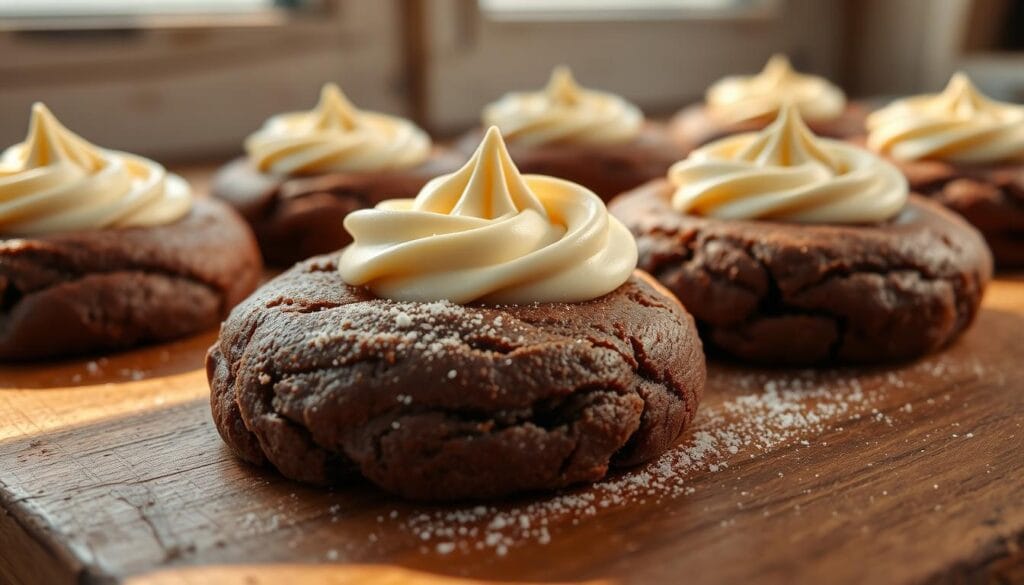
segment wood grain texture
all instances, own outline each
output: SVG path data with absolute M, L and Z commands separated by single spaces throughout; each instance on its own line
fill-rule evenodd
M 272 583 L 300 580 L 340 583 L 468 583 L 481 581 L 652 583 L 907 583 L 1013 582 L 1021 579 L 1024 562 L 1024 359 L 1024 280 L 1003 278 L 993 283 L 978 322 L 964 338 L 943 353 L 901 367 L 827 372 L 751 370 L 732 364 L 711 364 L 707 396 L 696 426 L 670 458 L 596 486 L 490 506 L 432 507 L 403 503 L 363 483 L 330 491 L 301 486 L 236 461 L 221 443 L 210 418 L 202 356 L 216 333 L 100 359 L 0 369 L 0 583 L 128 582 L 133 584 Z

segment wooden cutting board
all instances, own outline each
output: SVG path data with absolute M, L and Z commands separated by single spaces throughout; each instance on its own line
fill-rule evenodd
M 209 413 L 203 356 L 216 333 L 91 361 L 0 368 L 0 583 L 281 583 L 285 582 L 454 584 L 478 581 L 660 583 L 893 583 L 1022 581 L 1024 574 L 1024 279 L 1004 278 L 992 284 L 977 323 L 959 342 L 941 354 L 898 367 L 825 372 L 757 370 L 711 363 L 708 392 L 696 425 L 677 448 L 658 461 L 595 485 L 559 494 L 496 504 L 435 507 L 402 502 L 364 483 L 328 491 L 306 487 L 235 461 L 219 439 Z

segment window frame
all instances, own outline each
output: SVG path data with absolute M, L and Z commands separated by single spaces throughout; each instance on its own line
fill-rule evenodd
M 0 30 L 0 106 L 8 115 L 0 119 L 0 146 L 23 140 L 32 101 L 44 101 L 67 126 L 100 146 L 133 152 L 171 162 L 224 158 L 241 152 L 243 139 L 274 113 L 308 108 L 315 104 L 320 86 L 327 81 L 339 82 L 356 105 L 406 116 L 410 109 L 405 89 L 402 44 L 377 42 L 381 35 L 392 35 L 401 16 L 400 3 L 359 0 L 317 0 L 316 10 L 302 10 L 266 20 L 240 20 L 232 16 L 191 22 L 162 18 L 132 22 L 120 27 L 54 26 Z

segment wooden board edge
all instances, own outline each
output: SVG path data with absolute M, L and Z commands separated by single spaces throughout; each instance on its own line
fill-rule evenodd
M 0 564 L 0 582 L 16 585 L 101 583 L 113 582 L 110 577 L 86 565 L 71 551 L 56 544 L 54 539 L 46 537 L 44 529 L 30 519 L 32 512 L 19 503 L 0 496 Z

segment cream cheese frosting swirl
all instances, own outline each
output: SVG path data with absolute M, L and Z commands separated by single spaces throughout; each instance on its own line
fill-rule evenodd
M 568 68 L 561 65 L 555 69 L 546 88 L 540 92 L 518 92 L 508 94 L 484 109 L 483 120 L 485 126 L 497 126 L 509 141 L 531 146 L 560 142 L 580 144 L 616 144 L 630 141 L 640 133 L 644 119 L 642 112 L 634 105 L 614 94 L 581 88 L 576 82 Z
M 426 302 L 444 300 L 460 303 L 479 301 L 495 303 L 582 302 L 607 294 L 627 281 L 637 262 L 637 249 L 630 232 L 610 215 L 599 197 L 582 186 L 560 179 L 538 175 L 520 175 L 509 155 L 498 129 L 491 127 L 473 157 L 460 171 L 430 181 L 415 198 L 383 201 L 376 208 L 352 212 L 343 223 L 355 240 L 341 255 L 339 270 L 347 284 L 368 286 L 377 296 L 394 300 Z
M 431 140 L 425 132 L 410 121 L 384 114 L 359 110 L 354 107 L 335 84 L 327 84 L 322 89 L 319 102 L 313 110 L 275 115 L 266 121 L 263 127 L 246 139 L 245 147 L 251 161 L 259 171 L 279 175 L 305 175 L 335 172 L 374 172 L 412 168 L 426 161 L 431 151 Z
M 33 107 L 28 135 L 24 142 L 11 146 L 0 155 L 0 233 L 4 236 L 37 236 L 58 232 L 107 228 L 146 227 L 171 223 L 183 217 L 192 207 L 192 191 L 187 182 L 152 160 L 126 153 L 96 147 L 63 126 L 43 103 L 35 103 Z
M 900 160 L 914 160 L 929 159 L 971 164 L 980 164 L 1010 161 L 1024 161 L 1024 105 L 999 102 L 988 98 L 980 93 L 964 73 L 956 73 L 942 93 L 917 96 L 899 100 L 870 115 L 867 121 L 869 131 L 868 144 L 872 149 Z
M 869 151 L 843 142 L 816 137 L 803 122 L 795 106 L 786 106 L 773 123 L 760 132 L 740 134 L 719 140 L 697 150 L 671 168 L 668 176 L 675 189 L 671 205 L 680 212 L 724 219 L 758 219 L 813 223 L 855 224 L 885 221 L 900 212 L 908 197 L 908 184 L 897 168 Z
M 739 123 L 776 116 L 786 103 L 794 104 L 799 110 L 802 117 L 807 120 L 827 120 L 839 117 L 845 109 L 846 99 L 841 89 L 823 78 L 796 72 L 784 55 L 773 55 L 759 74 L 752 76 L 730 76 L 722 79 L 711 86 L 706 93 L 705 102 L 710 114 L 715 118 L 725 123 Z

